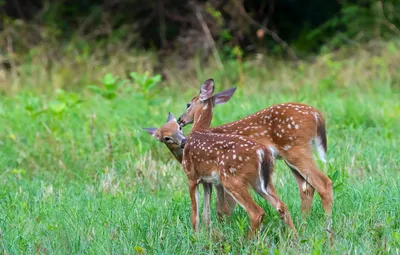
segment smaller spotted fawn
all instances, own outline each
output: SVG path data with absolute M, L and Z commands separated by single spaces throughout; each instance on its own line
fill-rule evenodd
M 164 125 L 159 128 L 145 128 L 145 130 L 159 141 L 165 144 L 167 147 L 175 157 L 178 162 L 182 163 L 183 150 L 186 138 L 182 132 L 181 129 L 172 113 L 169 113 L 167 121 Z M 217 194 L 216 207 L 217 214 L 220 220 L 223 215 L 230 215 L 232 209 L 235 207 L 236 203 L 230 195 L 226 193 L 221 185 L 215 185 L 216 190 Z M 210 222 L 209 211 L 209 207 L 210 199 L 212 191 L 212 184 L 204 182 L 202 182 L 203 187 L 204 191 L 204 195 L 203 220 L 208 226 Z
M 201 87 L 200 94 L 193 99 L 200 105 L 194 113 L 194 118 L 193 127 L 187 139 L 184 147 L 182 165 L 189 181 L 189 189 L 192 206 L 191 220 L 194 229 L 197 230 L 199 226 L 199 216 L 198 205 L 199 197 L 198 184 L 204 182 L 218 185 L 222 184 L 224 190 L 232 196 L 236 201 L 240 205 L 247 211 L 251 221 L 251 229 L 248 235 L 249 238 L 258 230 L 264 217 L 265 213 L 261 207 L 255 203 L 249 191 L 250 186 L 260 195 L 268 201 L 278 212 L 280 217 L 297 236 L 297 233 L 286 205 L 279 198 L 276 193 L 275 188 L 271 180 L 274 159 L 272 153 L 268 147 L 257 143 L 253 139 L 237 135 L 227 134 L 220 134 L 211 132 L 210 127 L 213 105 L 225 103 L 230 97 L 234 91 L 230 93 L 225 92 L 212 96 L 214 89 L 214 81 L 211 79 L 204 82 Z

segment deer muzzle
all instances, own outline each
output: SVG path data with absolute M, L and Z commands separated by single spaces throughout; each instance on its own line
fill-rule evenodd
M 186 143 L 186 138 L 182 139 L 181 142 L 180 147 L 183 148 L 184 148 L 184 147 Z
M 181 126 L 179 127 L 183 127 L 189 124 L 193 123 L 193 121 L 187 120 L 186 121 L 184 116 L 181 116 L 177 121 L 177 123 Z

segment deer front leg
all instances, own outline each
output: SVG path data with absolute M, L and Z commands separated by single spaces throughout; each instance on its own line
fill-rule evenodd
M 212 191 L 212 184 L 203 182 L 204 198 L 204 203 L 203 212 L 202 216 L 203 220 L 207 227 L 209 227 L 210 223 L 210 203 Z
M 199 210 L 198 206 L 199 196 L 197 181 L 189 181 L 189 190 L 191 201 L 191 209 L 192 207 L 191 216 L 191 220 L 194 231 L 197 231 L 199 227 Z

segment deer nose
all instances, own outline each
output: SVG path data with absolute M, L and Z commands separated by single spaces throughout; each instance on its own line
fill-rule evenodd
M 181 140 L 181 146 L 180 144 L 181 148 L 185 148 L 184 147 L 186 143 L 186 138 L 185 138 Z
M 177 122 L 182 128 L 183 124 L 183 120 L 182 122 L 181 117 L 179 117 L 177 121 Z

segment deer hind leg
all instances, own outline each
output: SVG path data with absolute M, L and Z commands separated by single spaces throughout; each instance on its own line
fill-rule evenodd
M 225 181 L 223 184 L 227 193 L 231 195 L 240 206 L 244 208 L 247 212 L 250 218 L 251 222 L 251 228 L 246 238 L 251 238 L 258 230 L 264 218 L 265 214 L 264 210 L 254 201 L 247 187 L 242 187 L 238 185 L 233 184 L 233 182 L 229 182 Z
M 220 184 L 216 185 L 215 185 L 217 196 L 216 204 L 217 214 L 219 219 L 222 219 L 223 215 L 230 215 L 236 204 L 236 202 L 232 197 L 232 196 L 225 192 L 224 187 Z
M 274 185 L 273 185 L 271 180 L 267 183 L 267 188 L 265 189 L 261 187 L 261 182 L 257 182 L 254 188 L 256 192 L 268 201 L 277 211 L 279 215 L 279 216 L 286 225 L 292 230 L 296 237 L 297 236 L 298 236 L 296 229 L 294 226 L 290 213 L 287 206 L 278 196 L 275 189 Z
M 233 211 L 236 206 L 236 202 L 234 198 L 231 195 L 224 191 L 225 197 L 226 202 L 229 209 L 229 214 Z
M 203 183 L 204 197 L 204 202 L 203 211 L 202 215 L 203 221 L 208 228 L 210 224 L 210 203 L 212 191 L 212 184 L 208 183 Z
M 329 232 L 332 233 L 331 228 L 332 220 L 333 192 L 332 182 L 328 176 L 318 169 L 314 160 L 311 153 L 311 149 L 305 150 L 297 149 L 299 150 L 294 150 L 285 157 L 286 162 L 289 166 L 297 171 L 317 192 L 321 198 L 322 204 L 327 217 L 328 229 Z
M 299 174 L 299 172 L 294 168 L 293 168 L 285 161 L 292 171 L 298 185 L 301 201 L 301 209 L 303 216 L 303 218 L 307 218 L 311 212 L 314 194 L 315 193 L 315 189 L 311 186 L 303 176 Z
M 327 215 L 332 215 L 333 196 L 332 181 L 322 172 L 318 169 L 315 163 L 310 154 L 307 155 L 295 153 L 297 154 L 293 157 L 289 156 L 286 160 L 287 164 L 292 168 L 296 170 L 303 178 L 309 184 L 315 189 L 320 196 L 322 201 L 323 207 Z

